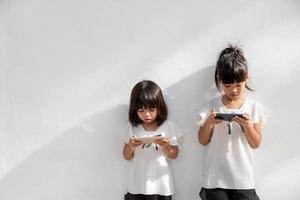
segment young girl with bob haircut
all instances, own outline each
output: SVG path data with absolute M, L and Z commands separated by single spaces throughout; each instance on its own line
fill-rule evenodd
M 148 80 L 144 80 L 136 84 L 132 90 L 130 99 L 129 116 L 129 120 L 128 127 L 125 133 L 123 134 L 122 139 L 125 142 L 123 150 L 123 156 L 125 160 L 131 161 L 131 167 L 129 173 L 129 181 L 128 192 L 124 197 L 125 200 L 171 200 L 175 192 L 173 180 L 169 164 L 169 160 L 177 157 L 179 150 L 178 146 L 183 134 L 176 125 L 167 119 L 168 115 L 168 109 L 163 97 L 162 91 L 158 85 L 152 81 Z M 151 138 L 158 137 L 151 142 L 142 140 L 143 137 Z
M 251 99 L 245 97 L 244 93 L 246 89 L 252 91 L 248 84 L 248 68 L 246 59 L 241 48 L 237 46 L 228 45 L 230 46 L 221 51 L 217 63 L 215 71 L 215 82 L 218 89 L 221 93 L 221 95 L 210 100 L 204 112 L 200 112 L 200 120 L 198 123 L 200 127 L 198 134 L 199 143 L 205 145 L 204 152 L 202 185 L 200 196 L 202 200 L 259 200 L 255 190 L 253 171 L 254 162 L 253 157 L 253 149 L 260 147 L 262 135 L 262 129 L 266 116 L 265 110 L 262 105 Z M 219 113 L 243 114 L 226 120 L 217 118 Z

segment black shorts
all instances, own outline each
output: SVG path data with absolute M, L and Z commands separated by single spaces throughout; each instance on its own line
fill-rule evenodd
M 155 195 L 150 195 L 138 194 L 134 194 L 128 193 L 124 195 L 124 200 L 172 200 L 172 196 Z
M 256 193 L 255 189 L 230 189 L 214 188 L 210 189 L 202 188 L 199 194 L 201 200 L 259 200 L 259 198 L 257 194 Z

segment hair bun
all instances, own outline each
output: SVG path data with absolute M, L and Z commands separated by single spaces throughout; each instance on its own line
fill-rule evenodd
M 243 51 L 240 47 L 236 45 L 231 45 L 231 43 L 228 47 L 223 50 L 220 54 L 219 59 L 224 56 L 229 57 L 233 56 L 234 57 L 238 56 L 236 55 L 243 56 L 244 56 Z
M 237 55 L 244 56 L 243 51 L 240 47 L 236 46 L 234 47 L 232 48 L 234 48 L 233 53 L 235 55 Z

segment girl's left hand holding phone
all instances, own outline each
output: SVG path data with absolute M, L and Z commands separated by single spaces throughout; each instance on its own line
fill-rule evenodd
M 160 147 L 161 145 L 162 150 L 168 158 L 173 159 L 175 159 L 177 156 L 179 149 L 178 151 L 178 146 L 173 146 L 170 144 L 170 140 L 167 138 L 163 138 L 155 140 L 155 143 L 159 145 Z
M 235 116 L 233 119 L 233 121 L 237 122 L 239 124 L 244 128 L 250 127 L 253 126 L 253 123 L 252 123 L 248 114 L 244 114 L 243 117 Z
M 167 146 L 168 144 L 169 146 L 169 139 L 164 137 L 164 138 L 154 140 L 156 141 L 154 142 L 163 148 Z

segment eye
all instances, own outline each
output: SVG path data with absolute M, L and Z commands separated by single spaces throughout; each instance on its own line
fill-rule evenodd
M 154 110 L 155 112 L 156 108 L 154 105 L 153 107 L 149 107 L 149 111 L 153 112 Z
M 136 112 L 143 112 L 145 110 L 141 108 L 140 108 L 136 110 L 138 111 Z

